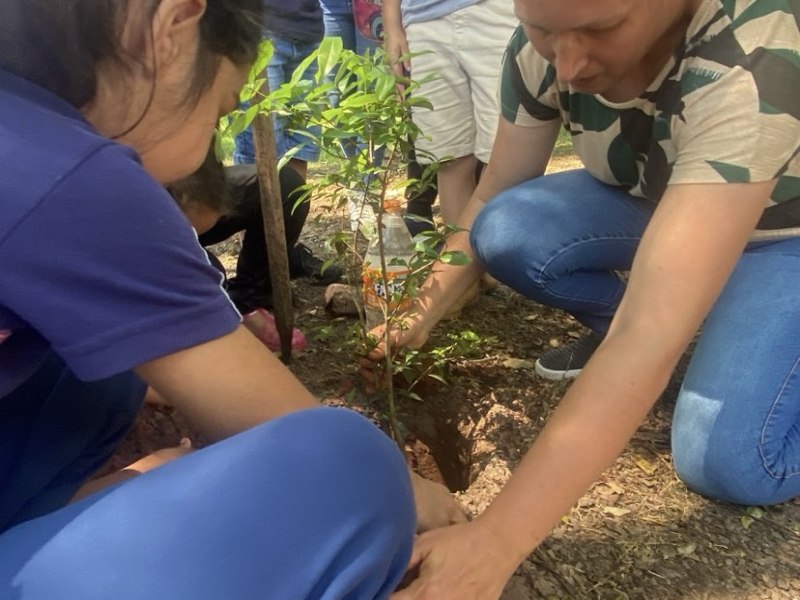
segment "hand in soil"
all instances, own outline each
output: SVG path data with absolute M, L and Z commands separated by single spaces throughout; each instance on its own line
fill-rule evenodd
M 373 393 L 385 386 L 385 360 L 387 349 L 384 325 L 380 325 L 369 332 L 377 341 L 375 346 L 368 352 L 366 356 L 359 359 L 359 374 L 365 383 L 366 393 Z M 408 317 L 400 325 L 391 327 L 389 333 L 389 348 L 393 353 L 404 347 L 413 349 L 420 348 L 427 340 L 431 329 L 424 325 L 423 321 Z
M 440 527 L 466 522 L 466 517 L 449 491 L 444 485 L 428 480 L 411 471 L 411 477 L 417 514 L 417 533 Z
M 391 600 L 497 600 L 517 565 L 508 565 L 508 558 L 499 542 L 481 529 L 479 520 L 434 530 L 418 536 L 407 571 L 418 570 L 418 576 L 404 588 L 391 596 Z

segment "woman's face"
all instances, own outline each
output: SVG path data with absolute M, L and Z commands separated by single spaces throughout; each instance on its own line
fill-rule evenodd
M 578 92 L 611 95 L 622 89 L 634 79 L 656 75 L 674 49 L 681 34 L 681 24 L 692 9 L 693 0 L 538 0 L 515 0 L 515 9 L 527 36 L 537 51 L 556 67 L 558 79 Z
M 156 94 L 151 109 L 153 119 L 148 123 L 152 133 L 140 132 L 137 150 L 140 154 L 145 169 L 161 183 L 169 184 L 193 173 L 203 162 L 214 130 L 220 118 L 238 107 L 239 93 L 246 80 L 248 69 L 235 66 L 229 59 L 222 59 L 214 82 L 202 95 L 195 104 L 176 107 L 176 99 L 168 93 Z M 165 92 L 170 88 L 165 86 Z
M 200 49 L 200 23 L 206 4 L 199 0 L 162 0 L 150 26 L 145 26 L 152 34 L 147 53 L 140 61 L 149 68 L 126 70 L 121 74 L 118 65 L 110 64 L 98 71 L 98 91 L 94 100 L 82 111 L 100 132 L 136 150 L 141 157 L 146 170 L 162 184 L 169 184 L 193 173 L 203 162 L 215 127 L 220 117 L 237 108 L 239 93 L 247 78 L 248 67 L 238 66 L 226 58 L 221 58 L 213 80 L 195 102 L 186 100 L 196 79 L 197 59 Z M 137 27 L 135 18 L 129 18 L 131 29 Z M 127 31 L 121 39 L 125 44 Z

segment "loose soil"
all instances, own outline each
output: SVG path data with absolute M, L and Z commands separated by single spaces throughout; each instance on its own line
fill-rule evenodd
M 800 500 L 762 510 L 714 502 L 692 493 L 674 476 L 669 449 L 670 422 L 679 381 L 677 376 L 619 459 L 584 496 L 551 535 L 518 569 L 503 594 L 503 600 L 552 599 L 800 599 Z M 425 476 L 448 484 L 469 514 L 479 514 L 502 487 L 562 396 L 567 384 L 543 381 L 533 374 L 533 362 L 544 350 L 564 343 L 581 334 L 581 327 L 568 316 L 532 302 L 502 285 L 463 310 L 459 318 L 439 326 L 431 341 L 441 340 L 446 332 L 473 331 L 481 337 L 480 354 L 452 363 L 445 384 L 430 380 L 416 390 L 423 401 L 407 399 L 400 402 L 400 419 L 410 433 L 407 448 L 412 465 Z M 323 309 L 323 289 L 299 280 L 293 282 L 296 304 L 295 322 L 308 335 L 308 350 L 293 359 L 289 369 L 326 403 L 351 406 L 382 423 L 383 406 L 364 394 L 355 373 L 355 359 L 344 341 L 352 320 L 332 317 Z M 181 436 L 193 433 L 172 409 L 147 405 L 134 430 L 111 463 L 115 468 L 158 448 L 177 444 Z M 321 255 L 330 255 L 324 244 L 332 232 L 343 229 L 342 215 L 328 212 L 326 199 L 316 199 L 302 241 Z M 215 248 L 228 266 L 232 265 L 237 243 L 235 239 Z M 577 166 L 573 157 L 554 159 L 553 170 Z

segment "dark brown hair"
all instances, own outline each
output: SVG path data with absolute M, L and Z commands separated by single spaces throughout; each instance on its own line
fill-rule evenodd
M 192 205 L 200 205 L 213 210 L 221 214 L 226 214 L 232 211 L 234 207 L 234 202 L 228 186 L 223 165 L 217 157 L 214 149 L 215 145 L 213 139 L 211 145 L 204 161 L 200 168 L 192 174 L 168 186 L 167 189 L 182 209 Z
M 97 89 L 97 68 L 100 63 L 113 62 L 125 70 L 137 66 L 153 71 L 141 60 L 145 50 L 152 41 L 152 20 L 162 0 L 0 0 L 0 68 L 24 78 L 60 96 L 79 109 L 94 99 Z M 213 82 L 222 56 L 244 67 L 254 61 L 262 34 L 261 20 L 263 0 L 207 0 L 207 7 L 200 24 L 201 38 L 194 79 L 184 95 L 183 102 L 194 102 Z M 120 46 L 120 35 L 128 19 L 135 19 L 138 29 L 133 49 L 125 50 Z

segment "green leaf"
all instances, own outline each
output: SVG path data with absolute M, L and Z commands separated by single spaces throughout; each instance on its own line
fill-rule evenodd
M 386 98 L 391 94 L 396 94 L 396 81 L 393 76 L 386 74 L 376 79 L 375 92 L 378 97 L 382 99 Z
M 295 146 L 284 153 L 278 161 L 277 170 L 280 171 L 283 167 L 287 165 L 292 158 L 302 149 L 301 146 Z
M 454 265 L 461 266 L 467 265 L 471 263 L 471 259 L 467 255 L 462 252 L 458 251 L 448 251 L 443 253 L 439 257 L 439 261 L 446 264 L 450 264 Z
M 249 79 L 253 80 L 263 75 L 274 53 L 274 46 L 268 38 L 263 40 L 259 46 L 257 58 L 251 69 Z
M 350 109 L 362 107 L 376 102 L 376 94 L 372 93 L 356 93 L 345 98 L 340 102 L 340 106 L 342 109 L 346 108 Z
M 259 105 L 250 106 L 245 112 L 242 126 L 243 124 L 243 129 L 247 129 L 252 123 L 255 118 L 259 112 Z
M 421 403 L 424 402 L 423 398 L 421 397 L 416 393 L 412 391 L 406 391 L 405 394 L 407 397 L 411 399 Z
M 248 128 L 254 117 L 254 115 L 251 116 L 249 120 L 245 111 L 236 111 L 230 116 L 230 120 L 225 132 L 225 134 L 234 137 L 243 131 Z
M 220 133 L 214 136 L 214 149 L 215 155 L 220 162 L 224 159 L 226 155 L 225 140 L 223 135 L 224 134 Z
M 315 77 L 317 82 L 322 82 L 339 62 L 343 48 L 343 44 L 342 37 L 325 37 L 320 44 L 317 53 L 318 70 Z
M 433 110 L 433 104 L 426 98 L 418 96 L 407 98 L 406 102 L 410 107 L 425 108 L 429 110 Z
M 297 87 L 300 82 L 304 81 L 304 77 L 311 64 L 317 59 L 318 50 L 311 53 L 299 64 L 293 72 L 290 81 L 282 85 L 286 86 L 287 85 L 293 88 Z
M 754 506 L 747 507 L 745 512 L 747 516 L 751 517 L 753 519 L 758 520 L 762 518 L 766 515 L 766 511 L 760 507 Z

